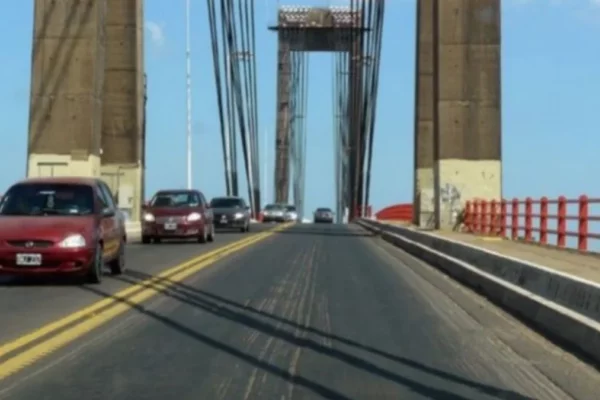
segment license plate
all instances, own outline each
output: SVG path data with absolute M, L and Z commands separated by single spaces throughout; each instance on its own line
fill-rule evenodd
M 20 266 L 38 266 L 42 264 L 42 258 L 41 254 L 17 254 L 16 257 L 16 264 Z
M 164 225 L 164 229 L 167 230 L 176 230 L 177 228 L 177 224 L 175 223 L 165 223 Z

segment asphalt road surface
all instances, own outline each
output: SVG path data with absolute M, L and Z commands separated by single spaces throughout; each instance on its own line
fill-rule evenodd
M 0 378 L 0 398 L 24 400 L 156 399 L 201 400 L 218 399 L 444 399 L 452 400 L 521 399 L 595 399 L 600 385 L 600 373 L 574 358 L 444 275 L 355 226 L 305 224 L 293 226 L 225 256 L 203 261 L 206 265 L 188 277 L 159 277 L 145 287 L 156 294 L 145 300 L 125 299 L 115 303 L 127 310 L 110 318 L 101 316 L 111 311 L 95 311 L 77 324 L 90 326 L 87 334 L 75 324 L 10 353 L 3 352 L 2 343 L 21 340 L 28 332 L 158 275 L 173 266 L 250 235 L 235 233 L 219 235 L 215 244 L 178 243 L 143 246 L 135 243 L 128 247 L 128 272 L 122 277 L 108 277 L 101 285 L 75 286 L 48 284 L 23 285 L 14 283 L 0 287 Z M 28 356 L 37 346 L 41 349 L 36 356 Z M 61 335 L 67 338 L 57 347 Z M 256 232 L 267 228 L 254 226 Z

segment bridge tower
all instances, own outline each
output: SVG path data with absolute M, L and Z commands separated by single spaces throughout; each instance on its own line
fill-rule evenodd
M 418 0 L 417 5 L 417 60 L 416 75 L 414 205 L 415 224 L 425 227 L 446 229 L 455 226 L 456 214 L 462 209 L 465 201 L 473 198 L 492 199 L 501 198 L 502 173 L 501 158 L 501 45 L 500 0 Z
M 127 212 L 133 220 L 139 220 L 144 193 L 145 111 L 146 84 L 144 67 L 143 0 L 107 0 L 108 12 L 105 24 L 106 28 L 106 45 L 103 114 L 101 137 L 101 176 L 109 185 L 116 196 L 119 208 Z
M 143 143 L 144 85 L 143 50 L 143 0 L 35 0 L 27 168 L 27 176 L 76 176 L 103 177 L 117 196 L 119 205 L 127 211 L 134 220 L 139 219 L 140 205 L 143 194 Z
M 291 113 L 291 95 L 290 91 L 292 71 L 291 52 L 345 52 L 349 53 L 348 78 L 348 143 L 347 147 L 348 163 L 342 190 L 346 198 L 342 199 L 344 206 L 349 208 L 352 219 L 363 197 L 363 179 L 362 174 L 365 157 L 365 134 L 360 122 L 361 109 L 360 101 L 362 97 L 363 65 L 361 43 L 365 29 L 362 24 L 360 11 L 339 7 L 325 8 L 297 6 L 282 6 L 278 11 L 278 25 L 270 28 L 278 33 L 278 59 L 275 159 L 274 184 L 275 202 L 288 203 L 290 188 L 290 122 L 293 117 Z

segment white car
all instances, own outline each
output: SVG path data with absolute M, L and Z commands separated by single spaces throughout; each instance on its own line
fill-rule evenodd
M 286 212 L 285 205 L 275 204 L 269 204 L 265 206 L 263 211 L 263 215 L 262 219 L 263 223 L 278 222 L 286 222 Z
M 297 211 L 296 207 L 292 205 L 287 205 L 285 208 L 285 220 L 289 222 L 297 222 L 299 217 Z

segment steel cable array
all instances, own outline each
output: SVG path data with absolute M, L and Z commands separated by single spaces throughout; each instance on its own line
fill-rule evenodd
M 304 215 L 304 209 L 306 149 L 306 117 L 308 94 L 308 74 L 309 56 L 307 51 L 291 51 L 291 65 L 290 100 L 290 120 L 288 125 L 290 130 L 290 161 L 292 180 L 292 194 L 293 202 L 297 209 L 299 215 Z
M 363 198 L 360 204 L 367 206 L 369 203 L 373 144 L 376 116 L 376 112 L 380 65 L 382 43 L 384 16 L 384 0 L 372 1 L 362 0 L 361 5 L 367 20 L 363 25 L 369 29 L 366 35 L 366 47 L 362 50 L 367 64 L 365 74 L 365 96 L 363 100 L 363 113 L 361 130 L 365 133 L 365 142 L 362 148 L 366 149 L 366 156 L 361 157 L 362 161 L 366 159 L 366 167 L 363 163 L 362 169 L 364 184 Z M 365 10 L 365 3 L 368 4 Z
M 352 32 L 339 31 L 337 40 L 341 43 L 353 42 L 354 35 L 360 35 L 360 48 L 357 61 L 350 59 L 352 52 L 335 52 L 333 66 L 333 96 L 335 151 L 336 212 L 339 223 L 348 207 L 352 216 L 355 211 L 364 214 L 364 207 L 369 204 L 369 199 L 371 179 L 372 149 L 375 125 L 384 14 L 384 0 L 350 0 L 350 15 L 360 16 Z M 351 64 L 359 62 L 359 78 L 353 76 Z M 352 156 L 357 164 L 355 171 L 350 169 Z M 352 142 L 350 135 L 359 135 L 357 142 Z M 361 126 L 358 130 L 350 125 L 355 121 Z M 352 207 L 363 206 L 362 210 L 352 210 Z M 360 81 L 360 88 L 350 87 Z M 351 117 L 358 114 L 358 118 Z
M 349 56 L 348 52 L 336 52 L 334 55 L 333 72 L 333 95 L 332 97 L 334 114 L 333 121 L 334 143 L 334 156 L 336 199 L 336 218 L 340 223 L 345 209 L 348 205 L 346 200 L 349 194 L 347 189 L 349 158 L 348 160 L 349 114 L 349 85 L 348 74 Z
M 237 167 L 237 149 L 238 131 L 242 148 L 248 191 L 248 197 L 254 216 L 258 215 L 260 208 L 260 183 L 258 133 L 258 119 L 255 30 L 255 0 L 221 0 L 219 9 L 215 4 L 215 0 L 207 0 L 207 4 L 216 88 L 225 172 L 225 178 L 228 196 L 239 196 L 239 187 Z

